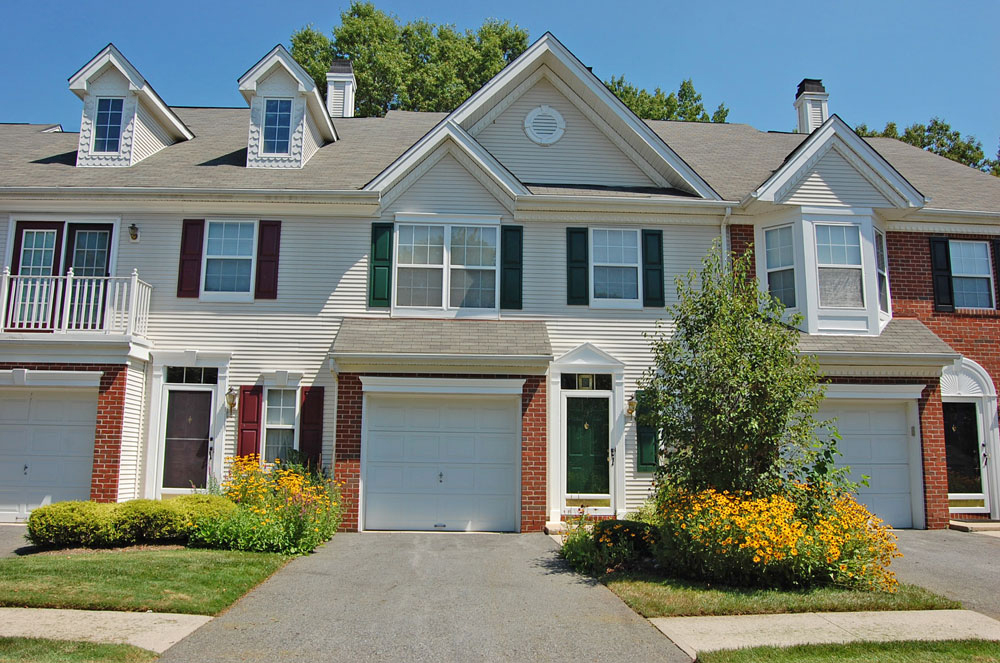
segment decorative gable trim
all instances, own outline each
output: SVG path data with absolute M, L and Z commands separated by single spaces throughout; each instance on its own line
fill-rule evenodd
M 551 364 L 562 369 L 566 369 L 576 366 L 584 367 L 592 370 L 600 368 L 611 370 L 623 370 L 625 364 L 613 356 L 589 342 L 585 342 L 554 360 Z
M 305 97 L 307 109 L 324 139 L 330 142 L 334 142 L 339 139 L 334 125 L 326 110 L 322 97 L 312 78 L 295 60 L 283 45 L 278 44 L 238 79 L 239 90 L 249 105 L 257 91 L 257 84 L 269 76 L 275 67 L 281 67 L 296 81 L 299 93 Z
M 135 94 L 141 102 L 145 103 L 151 112 L 175 140 L 191 140 L 195 135 L 166 104 L 138 71 L 111 42 L 110 43 L 85 65 L 69 78 L 69 89 L 82 100 L 86 100 L 90 83 L 104 73 L 106 68 L 113 67 L 128 81 L 129 91 Z
M 524 185 L 460 126 L 447 120 L 422 138 L 396 161 L 363 188 L 364 191 L 377 191 L 382 193 L 382 207 L 386 207 L 446 155 L 450 154 L 511 211 L 518 196 L 528 195 L 529 191 Z
M 461 105 L 447 119 L 466 128 L 475 126 L 494 101 L 498 103 L 520 85 L 522 79 L 532 75 L 540 63 L 546 65 L 560 77 L 561 72 L 578 84 L 579 90 L 572 86 L 579 96 L 581 92 L 593 99 L 585 104 L 607 120 L 613 118 L 623 127 L 627 142 L 633 142 L 637 152 L 644 149 L 664 165 L 664 174 L 672 186 L 708 199 L 721 200 L 721 196 L 682 159 L 647 125 L 622 102 L 552 34 L 547 32 L 512 63 L 505 68 Z M 605 109 L 607 117 L 599 112 Z
M 754 199 L 767 202 L 781 202 L 805 178 L 829 150 L 834 149 L 883 195 L 896 208 L 922 208 L 928 200 L 872 147 L 860 137 L 835 113 L 792 152 L 781 167 L 743 201 L 744 206 Z

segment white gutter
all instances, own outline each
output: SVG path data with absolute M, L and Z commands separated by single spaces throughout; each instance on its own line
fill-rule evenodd
M 953 217 L 957 216 L 1000 220 L 1000 212 L 976 210 L 962 210 L 935 208 L 924 208 L 917 210 L 906 216 L 907 219 L 918 218 L 926 216 L 931 217 Z M 957 224 L 962 221 L 956 221 Z
M 730 252 L 727 229 L 732 210 L 732 206 L 727 206 L 720 227 L 721 246 L 723 259 L 723 269 L 727 269 L 730 258 L 729 254 Z
M 482 354 L 445 354 L 423 353 L 393 353 L 389 352 L 373 353 L 334 352 L 329 355 L 335 359 L 346 360 L 385 360 L 400 361 L 444 361 L 491 362 L 502 363 L 507 362 L 530 363 L 548 363 L 553 359 L 553 355 L 504 355 Z
M 673 198 L 668 199 L 651 197 L 645 198 L 614 196 L 560 195 L 554 194 L 533 194 L 526 196 L 517 196 L 517 210 L 528 211 L 554 209 L 594 211 L 596 205 L 620 208 L 624 207 L 637 208 L 644 212 L 674 212 L 685 209 L 705 213 L 714 213 L 718 210 L 735 206 L 738 202 L 721 200 Z
M 121 196 L 132 194 L 168 196 L 182 196 L 186 195 L 203 196 L 276 196 L 336 199 L 345 199 L 355 203 L 357 199 L 371 199 L 378 202 L 380 194 L 376 192 L 357 190 L 285 189 L 242 189 L 220 188 L 164 187 L 101 187 L 79 186 L 39 186 L 37 187 L 0 187 L 0 196 L 33 194 L 38 195 L 76 195 L 83 194 Z

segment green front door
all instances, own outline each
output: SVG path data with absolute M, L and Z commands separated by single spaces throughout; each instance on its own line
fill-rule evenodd
M 609 400 L 605 398 L 589 398 L 567 397 L 567 428 L 567 494 L 608 495 L 610 482 L 608 461 L 610 445 L 609 428 Z

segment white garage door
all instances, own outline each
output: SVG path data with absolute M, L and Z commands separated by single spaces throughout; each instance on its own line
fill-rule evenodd
M 837 446 L 843 455 L 838 463 L 851 466 L 851 479 L 858 482 L 864 474 L 869 476 L 869 487 L 862 486 L 859 492 L 859 500 L 891 526 L 898 528 L 909 528 L 913 526 L 911 489 L 910 440 L 906 404 L 898 402 L 887 403 L 852 401 L 828 401 L 820 410 L 819 417 L 825 419 L 837 417 L 836 425 L 842 439 Z
M 365 423 L 364 528 L 377 530 L 517 531 L 519 512 L 520 422 L 519 397 L 486 397 L 370 395 L 366 404 Z
M 0 394 L 0 521 L 8 522 L 26 517 L 33 508 L 56 501 L 89 499 L 90 491 L 97 406 L 97 390 L 41 390 L 1 389 Z

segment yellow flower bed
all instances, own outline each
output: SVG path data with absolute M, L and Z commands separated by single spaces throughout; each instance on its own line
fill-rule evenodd
M 663 523 L 656 556 L 662 566 L 692 577 L 739 585 L 764 586 L 807 586 L 825 583 L 881 591 L 895 592 L 898 582 L 889 567 L 892 559 L 899 556 L 892 531 L 850 495 L 810 495 L 808 489 L 800 486 L 792 489 L 792 497 L 780 494 L 761 496 L 707 490 L 697 493 L 672 492 L 660 496 L 658 511 Z

